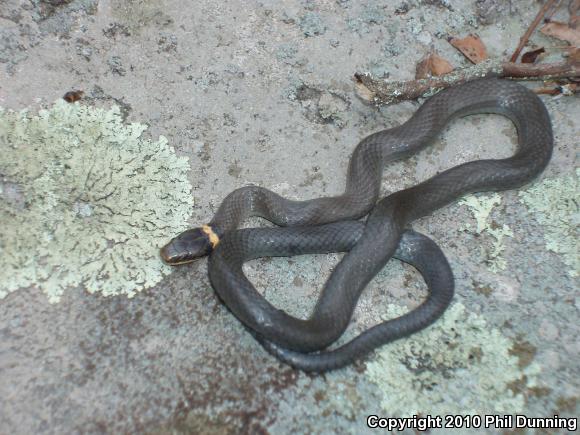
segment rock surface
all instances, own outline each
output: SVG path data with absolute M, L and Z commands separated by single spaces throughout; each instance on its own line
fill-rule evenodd
M 544 229 L 545 214 L 537 218 L 537 190 L 524 197 L 508 191 L 482 215 L 468 204 L 454 204 L 412 225 L 436 240 L 444 250 L 456 275 L 456 304 L 450 314 L 422 334 L 388 346 L 354 366 L 322 376 L 312 376 L 287 368 L 268 355 L 216 298 L 207 279 L 206 260 L 174 269 L 156 285 L 138 292 L 133 298 L 88 293 L 82 285 L 69 289 L 53 304 L 38 285 L 22 288 L 0 298 L 0 432 L 14 434 L 45 433 L 365 433 L 367 414 L 386 416 L 456 412 L 466 414 L 523 414 L 530 416 L 578 416 L 580 389 L 579 298 L 577 284 L 562 253 L 570 251 L 568 228 Z M 538 10 L 526 1 L 439 1 L 261 1 L 105 0 L 5 0 L 0 3 L 0 106 L 14 110 L 47 108 L 71 89 L 85 91 L 81 104 L 106 108 L 117 105 L 125 121 L 148 124 L 145 135 L 154 141 L 162 134 L 180 157 L 189 157 L 192 210 L 190 226 L 208 222 L 222 199 L 233 189 L 254 182 L 294 199 L 338 194 L 344 186 L 346 166 L 356 143 L 368 134 L 404 122 L 419 106 L 412 101 L 379 110 L 363 105 L 354 95 L 352 75 L 359 70 L 394 79 L 410 79 L 417 63 L 432 47 L 457 67 L 467 61 L 448 44 L 446 37 L 479 33 L 492 57 L 508 56 Z M 384 194 L 410 186 L 446 168 L 474 159 L 507 157 L 514 150 L 515 130 L 507 119 L 489 115 L 458 120 L 424 153 L 384 169 Z M 247 265 L 247 273 L 269 300 L 295 315 L 307 316 L 321 287 L 340 255 L 255 260 Z M 425 295 L 425 286 L 414 269 L 392 261 L 370 284 L 358 304 L 348 338 L 390 314 L 416 306 Z M 580 115 L 577 98 L 543 98 L 553 121 L 556 144 L 553 161 L 542 176 L 551 201 L 565 200 L 574 179 Z M 0 202 L 18 202 L 18 189 L 0 172 Z M 535 35 L 537 44 L 550 43 L 546 36 Z M 495 394 L 482 395 L 475 382 Z M 563 251 L 548 244 L 569 243 Z M 15 246 L 0 246 L 7 254 Z

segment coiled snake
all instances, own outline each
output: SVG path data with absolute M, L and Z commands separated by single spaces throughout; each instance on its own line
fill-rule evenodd
M 527 183 L 543 171 L 551 157 L 553 142 L 550 118 L 541 100 L 525 87 L 512 82 L 495 79 L 480 79 L 447 89 L 428 99 L 408 121 L 397 127 L 371 134 L 359 143 L 350 159 L 345 192 L 340 196 L 298 201 L 288 200 L 262 187 L 248 186 L 235 190 L 225 198 L 209 224 L 183 232 L 161 249 L 161 256 L 168 264 L 179 264 L 209 254 L 209 274 L 212 285 L 223 302 L 254 334 L 267 350 L 292 366 L 308 371 L 323 371 L 342 367 L 387 342 L 406 336 L 431 324 L 445 311 L 453 296 L 453 275 L 443 254 L 431 239 L 405 228 L 411 221 L 429 214 L 468 193 L 512 189 Z M 505 159 L 473 161 L 448 169 L 417 185 L 389 195 L 377 203 L 383 168 L 388 162 L 408 156 L 427 146 L 453 118 L 477 113 L 498 113 L 511 119 L 518 131 L 518 148 L 513 156 Z M 328 279 L 310 318 L 305 320 L 293 317 L 274 307 L 259 294 L 243 273 L 241 264 L 250 259 L 262 256 L 282 256 L 335 251 L 347 251 Z M 422 274 L 429 288 L 429 296 L 422 305 L 402 317 L 384 322 L 364 332 L 350 342 L 335 350 L 322 350 L 338 339 L 346 329 L 362 290 L 393 255 L 415 266 Z M 261 216 L 285 228 L 237 229 L 240 223 L 249 216 Z M 356 220 L 368 214 L 366 224 Z

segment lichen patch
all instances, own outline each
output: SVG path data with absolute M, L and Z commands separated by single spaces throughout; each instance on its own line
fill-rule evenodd
M 558 178 L 544 180 L 519 193 L 519 197 L 532 213 L 534 217 L 543 227 L 546 248 L 561 255 L 564 262 L 569 268 L 568 273 L 572 278 L 580 275 L 579 230 L 580 226 L 579 197 L 579 188 L 580 168 L 577 168 L 574 174 Z
M 525 408 L 525 391 L 534 387 L 540 370 L 536 363 L 530 362 L 523 370 L 519 365 L 519 360 L 513 353 L 514 343 L 495 328 L 490 328 L 481 316 L 468 312 L 461 303 L 452 306 L 437 323 L 407 339 L 398 341 L 384 347 L 378 352 L 375 360 L 367 364 L 366 373 L 371 381 L 379 387 L 383 395 L 381 406 L 387 415 L 400 416 L 411 416 L 419 414 L 468 414 L 520 412 Z M 403 315 L 405 309 L 391 304 L 388 308 L 387 319 Z M 523 387 L 516 393 L 509 387 L 517 382 Z
M 122 294 L 131 297 L 141 290 L 155 285 L 171 269 L 159 260 L 158 249 L 170 236 L 182 230 L 192 210 L 191 186 L 186 177 L 189 167 L 187 158 L 177 157 L 164 136 L 154 141 L 141 137 L 147 126 L 137 123 L 123 124 L 118 106 L 106 110 L 58 101 L 54 106 L 35 115 L 26 110 L 16 112 L 0 109 L 0 220 L 2 227 L 0 234 L 0 300 L 17 289 L 33 286 L 41 288 L 51 302 L 58 302 L 67 288 L 82 286 L 92 293 L 97 292 L 105 296 Z
M 486 234 L 490 236 L 494 239 L 487 253 L 486 263 L 489 270 L 495 273 L 505 270 L 507 267 L 507 262 L 503 256 L 505 249 L 504 240 L 506 236 L 513 237 L 514 235 L 511 229 L 505 224 L 500 227 L 494 227 L 492 222 L 489 221 L 489 217 L 494 208 L 501 203 L 501 196 L 496 193 L 485 195 L 471 195 L 460 200 L 459 204 L 468 206 L 477 224 L 475 230 L 471 230 L 470 226 L 466 225 L 463 229 L 476 234 Z

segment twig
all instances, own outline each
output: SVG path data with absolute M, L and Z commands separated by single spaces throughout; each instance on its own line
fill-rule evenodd
M 550 19 L 554 16 L 558 9 L 562 0 L 558 0 L 556 4 L 552 7 L 550 11 L 549 10 L 545 16 L 545 20 L 552 20 Z
M 355 74 L 356 88 L 358 95 L 364 100 L 377 105 L 386 105 L 430 95 L 439 90 L 460 84 L 478 78 L 493 76 L 522 80 L 526 79 L 543 80 L 558 78 L 571 78 L 580 77 L 580 62 L 570 62 L 539 64 L 524 64 L 487 60 L 476 65 L 456 70 L 442 76 L 408 81 L 390 82 L 381 79 L 377 79 L 367 74 Z
M 580 93 L 580 87 L 574 84 L 568 84 L 568 85 L 549 87 L 536 88 L 534 91 L 536 94 L 553 95 L 572 95 L 576 93 Z
M 580 77 L 580 62 L 566 62 L 556 63 L 534 64 L 521 64 L 509 62 L 505 62 L 501 63 L 502 71 L 501 77 L 517 79 L 546 80 L 557 78 L 575 78 Z
M 542 19 L 545 15 L 549 8 L 553 6 L 558 0 L 548 0 L 540 10 L 531 24 L 520 40 L 518 45 L 516 49 L 510 58 L 510 62 L 516 62 L 520 54 L 528 40 L 531 35 Z

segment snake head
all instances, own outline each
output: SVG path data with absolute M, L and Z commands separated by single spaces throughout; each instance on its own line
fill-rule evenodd
M 210 254 L 219 242 L 219 238 L 210 225 L 204 225 L 204 226 L 187 230 L 181 233 L 160 249 L 160 255 L 164 262 L 170 265 L 177 265 L 191 262 L 196 259 Z

